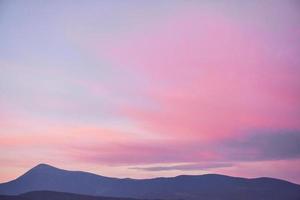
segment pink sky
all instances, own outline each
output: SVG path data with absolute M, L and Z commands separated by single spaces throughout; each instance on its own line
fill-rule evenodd
M 2 44 L 0 50 L 0 183 L 13 179 L 38 163 L 47 163 L 61 168 L 88 171 L 107 176 L 140 178 L 184 174 L 218 173 L 246 177 L 270 176 L 300 183 L 300 169 L 296 169 L 300 161 L 300 84 L 299 80 L 300 68 L 300 49 L 299 4 L 295 1 L 253 1 L 247 3 L 219 1 L 214 3 L 208 1 L 198 2 L 172 1 L 149 3 L 132 1 L 118 2 L 58 3 L 50 2 L 45 5 L 34 1 L 25 5 L 21 2 L 3 2 Z

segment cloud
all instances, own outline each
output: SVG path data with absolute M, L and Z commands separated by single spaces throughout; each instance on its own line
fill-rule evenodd
M 229 159 L 234 159 L 247 161 L 256 160 L 280 160 L 293 159 L 300 158 L 300 133 L 297 131 L 282 130 L 280 131 L 268 131 L 270 132 L 262 131 L 258 131 L 249 134 L 242 137 L 237 138 L 233 138 L 223 143 L 222 154 Z
M 116 165 L 137 165 L 161 163 L 166 163 L 166 166 L 154 166 L 143 168 L 146 170 L 160 171 L 167 170 L 190 170 L 204 168 L 204 169 L 229 166 L 233 166 L 232 163 L 241 162 L 266 161 L 271 160 L 283 160 L 296 159 L 300 158 L 300 132 L 287 130 L 276 131 L 272 130 L 264 130 L 244 133 L 237 137 L 233 135 L 225 139 L 216 140 L 209 142 L 204 142 L 185 140 L 180 141 L 167 139 L 144 139 L 141 137 L 138 142 L 136 137 L 129 138 L 125 137 L 120 137 L 102 142 L 97 142 L 96 138 L 84 139 L 88 142 L 72 144 L 70 154 L 75 160 L 101 164 Z M 183 164 L 169 166 L 167 163 L 181 163 Z M 195 164 L 185 165 L 187 161 Z
M 159 166 L 149 167 L 133 167 L 128 169 L 131 169 L 147 171 L 163 171 L 174 170 L 185 171 L 204 170 L 219 168 L 230 167 L 235 166 L 231 163 L 215 162 L 209 162 L 205 163 L 196 163 L 188 164 L 170 165 Z
M 290 57 L 300 49 L 291 43 L 300 35 L 293 31 L 295 25 L 289 24 L 284 28 L 279 30 L 274 24 L 270 25 L 263 21 L 250 22 L 242 13 L 240 17 L 232 16 L 228 11 L 219 12 L 209 7 L 205 10 L 188 8 L 180 10 L 177 15 L 160 21 L 156 24 L 115 39 L 109 42 L 101 41 L 101 45 L 96 47 L 98 55 L 110 62 L 137 75 L 142 80 L 150 81 L 139 93 L 149 104 L 138 106 L 134 103 L 123 104 L 121 108 L 125 117 L 133 121 L 141 128 L 154 134 L 167 136 L 184 140 L 203 141 L 214 140 L 240 134 L 244 129 L 253 128 L 266 128 L 299 129 L 299 112 L 300 90 L 298 77 L 300 61 L 295 57 Z M 269 11 L 270 19 L 277 16 L 273 12 Z M 265 29 L 260 29 L 261 25 Z M 274 33 L 275 28 L 278 32 Z
M 70 155 L 76 160 L 87 162 L 102 164 L 115 165 L 139 165 L 143 164 L 166 163 L 185 162 L 204 161 L 208 161 L 213 160 L 215 156 L 214 152 L 209 149 L 201 148 L 197 146 L 200 144 L 182 143 L 176 141 L 160 139 L 141 139 L 137 142 L 135 137 L 134 139 L 130 139 L 115 141 L 111 141 L 110 143 L 102 144 L 96 142 L 92 144 L 88 144 L 84 145 L 80 144 L 75 146 L 71 146 L 72 150 Z

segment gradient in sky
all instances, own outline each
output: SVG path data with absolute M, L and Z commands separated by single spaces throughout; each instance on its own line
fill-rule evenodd
M 300 183 L 300 156 L 300 5 L 298 0 L 273 1 L 117 1 L 0 1 L 0 182 L 13 179 L 39 163 L 46 163 L 63 168 L 88 171 L 108 176 L 140 178 L 184 174 L 220 173 L 230 175 L 248 177 L 270 176 Z

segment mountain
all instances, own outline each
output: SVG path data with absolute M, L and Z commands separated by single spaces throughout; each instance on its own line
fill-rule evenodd
M 197 200 L 205 199 L 206 200 L 254 200 L 266 199 L 279 200 L 300 200 L 300 185 L 295 184 L 282 180 L 270 178 L 265 178 L 247 179 L 214 174 L 200 175 L 192 176 L 184 175 L 168 178 L 138 179 L 122 179 L 106 177 L 84 172 L 76 171 L 70 171 L 59 169 L 45 164 L 41 164 L 26 172 L 25 174 L 14 180 L 6 183 L 0 184 L 0 194 L 5 195 L 16 195 L 32 191 L 52 191 L 73 193 L 96 196 L 126 197 L 143 199 L 174 199 Z
M 138 199 L 129 198 L 125 198 L 105 197 L 100 197 L 83 195 L 77 194 L 67 193 L 48 191 L 36 191 L 34 192 L 30 192 L 18 195 L 9 196 L 7 195 L 0 195 L 0 199 L 3 200 L 50 200 L 136 200 Z

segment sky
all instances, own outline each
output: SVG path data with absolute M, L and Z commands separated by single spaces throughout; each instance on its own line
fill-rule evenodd
M 252 178 L 269 176 L 300 183 L 300 142 L 300 5 L 298 0 L 210 1 L 178 1 L 174 0 L 150 1 L 95 1 L 91 0 L 65 1 L 9 1 L 1 0 L 0 5 L 0 183 L 14 179 L 39 163 L 46 163 L 60 168 L 87 171 L 106 176 L 139 178 L 166 177 L 182 174 L 200 174 L 215 173 Z

